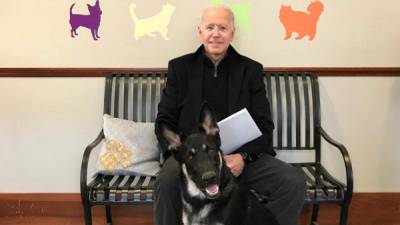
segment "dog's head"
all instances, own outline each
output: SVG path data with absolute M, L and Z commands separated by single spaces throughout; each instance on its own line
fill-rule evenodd
M 207 104 L 204 104 L 200 114 L 200 127 L 198 132 L 185 137 L 180 136 L 166 126 L 161 126 L 163 136 L 168 145 L 168 149 L 172 151 L 174 156 L 179 163 L 188 189 L 189 195 L 203 198 L 214 199 L 220 196 L 221 175 L 224 164 L 222 152 L 220 149 L 220 143 L 219 132 L 215 118 L 212 111 Z

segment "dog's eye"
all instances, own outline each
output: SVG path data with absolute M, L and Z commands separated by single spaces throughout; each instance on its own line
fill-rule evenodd
M 191 160 L 192 160 L 193 156 L 196 154 L 196 150 L 193 148 L 189 150 L 191 151 L 188 152 L 188 159 Z
M 190 151 L 190 155 L 193 156 L 196 154 L 196 151 L 193 147 Z

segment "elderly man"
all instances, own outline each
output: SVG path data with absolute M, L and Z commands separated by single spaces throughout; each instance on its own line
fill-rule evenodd
M 204 8 L 198 30 L 202 44 L 197 51 L 171 60 L 168 65 L 168 80 L 162 96 L 156 121 L 156 131 L 157 137 L 161 142 L 160 124 L 165 124 L 178 133 L 189 134 L 197 131 L 200 109 L 203 102 L 207 101 L 214 110 L 218 121 L 246 107 L 262 132 L 262 136 L 244 145 L 224 158 L 232 173 L 248 187 L 267 197 L 269 202 L 265 205 L 275 216 L 280 225 L 293 225 L 297 224 L 299 214 L 303 204 L 305 189 L 305 178 L 301 171 L 275 158 L 275 153 L 272 148 L 272 132 L 274 127 L 264 86 L 262 74 L 262 65 L 255 61 L 241 55 L 230 45 L 234 37 L 235 32 L 233 12 L 229 8 L 220 5 Z M 164 145 L 163 151 L 165 162 L 156 181 L 155 221 L 157 225 L 175 225 L 182 224 L 182 207 L 180 198 L 179 175 L 178 164 Z

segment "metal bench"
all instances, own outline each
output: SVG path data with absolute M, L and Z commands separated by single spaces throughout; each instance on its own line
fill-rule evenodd
M 320 114 L 320 103 L 318 79 L 315 74 L 301 72 L 264 72 L 264 79 L 267 96 L 270 101 L 275 125 L 273 146 L 275 150 L 301 150 L 312 151 L 313 160 L 306 162 L 291 163 L 304 171 L 307 181 L 307 191 L 305 195 L 305 204 L 312 204 L 312 216 L 310 224 L 317 224 L 319 205 L 327 203 L 336 204 L 341 207 L 340 218 L 340 225 L 347 225 L 348 210 L 353 191 L 353 179 L 351 162 L 347 151 L 345 147 L 331 138 L 321 127 Z M 149 72 L 119 73 L 109 73 L 106 77 L 104 105 L 104 112 L 115 117 L 139 121 L 154 122 L 161 93 L 166 83 L 166 72 Z M 154 196 L 153 191 L 155 177 L 137 176 L 111 176 L 99 175 L 88 181 L 88 163 L 91 152 L 104 138 L 102 130 L 97 138 L 87 147 L 84 153 L 81 168 L 81 196 L 84 208 L 85 224 L 92 225 L 91 208 L 96 205 L 105 205 L 107 223 L 112 225 L 111 209 L 112 205 L 152 204 Z M 346 182 L 344 183 L 333 177 L 321 163 L 321 139 L 335 147 L 341 154 L 345 166 Z

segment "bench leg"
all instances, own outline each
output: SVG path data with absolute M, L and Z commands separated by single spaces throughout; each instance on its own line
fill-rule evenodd
M 92 225 L 92 218 L 91 207 L 88 205 L 84 205 L 84 213 L 85 225 Z
M 340 222 L 340 225 L 347 225 L 348 216 L 348 212 L 349 206 L 348 204 L 345 204 L 341 206 Z
M 106 212 L 106 219 L 107 225 L 112 225 L 112 220 L 111 209 L 111 205 L 107 205 L 105 206 Z
M 319 208 L 319 204 L 313 204 L 312 215 L 311 221 L 311 225 L 315 225 L 319 223 L 317 223 Z

